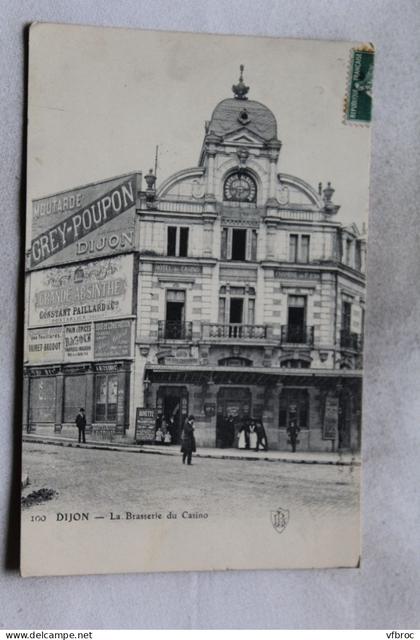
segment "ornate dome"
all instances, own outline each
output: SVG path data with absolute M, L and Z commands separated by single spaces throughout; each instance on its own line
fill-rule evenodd
M 233 98 L 223 100 L 218 104 L 214 110 L 208 127 L 208 131 L 222 137 L 229 133 L 244 127 L 260 136 L 264 141 L 277 140 L 277 123 L 274 114 L 266 106 L 259 102 L 246 99 Z

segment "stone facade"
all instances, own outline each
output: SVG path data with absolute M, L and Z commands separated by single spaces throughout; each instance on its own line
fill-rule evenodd
M 178 445 L 185 416 L 195 415 L 197 446 L 238 447 L 238 433 L 254 419 L 263 421 L 271 449 L 289 449 L 290 427 L 299 427 L 299 448 L 307 450 L 357 450 L 360 445 L 361 382 L 365 277 L 365 239 L 355 225 L 341 225 L 332 185 L 313 187 L 299 178 L 277 171 L 281 148 L 274 114 L 261 103 L 246 99 L 246 87 L 238 83 L 234 98 L 224 100 L 216 106 L 206 129 L 197 167 L 179 171 L 160 184 L 151 170 L 141 185 L 138 173 L 69 191 L 89 203 L 99 192 L 106 203 L 119 188 L 130 189 L 131 199 L 124 223 L 130 235 L 130 245 L 108 248 L 120 231 L 121 218 L 116 217 L 109 229 L 105 225 L 91 234 L 95 255 L 80 254 L 77 243 L 27 270 L 27 308 L 34 309 L 28 292 L 39 285 L 41 300 L 56 300 L 54 315 L 70 313 L 50 291 L 64 281 L 65 295 L 84 295 L 88 281 L 99 290 L 103 273 L 110 273 L 109 296 L 100 303 L 112 311 L 108 319 L 97 314 L 95 305 L 86 306 L 88 315 L 71 321 L 75 336 L 85 340 L 71 353 L 66 350 L 66 320 L 51 320 L 50 327 L 39 317 L 34 325 L 26 312 L 24 430 L 74 434 L 74 416 L 81 404 L 86 408 L 87 429 L 95 438 L 138 440 L 136 428 L 137 408 L 156 411 L 156 422 L 171 431 L 172 444 Z M 82 225 L 82 216 L 75 208 L 71 218 Z M 65 193 L 43 199 L 47 204 Z M 110 256 L 102 258 L 104 246 Z
M 346 228 L 339 222 L 331 184 L 315 189 L 297 177 L 277 172 L 281 147 L 274 115 L 265 105 L 236 96 L 218 104 L 206 129 L 198 166 L 178 172 L 156 188 L 155 176 L 149 174 L 149 187 L 140 198 L 138 234 L 139 266 L 134 394 L 130 424 L 134 424 L 135 406 L 156 407 L 158 420 L 172 418 L 177 423 L 173 440 L 177 442 L 186 414 L 195 415 L 198 446 L 237 446 L 238 431 L 252 418 L 263 420 L 270 448 L 288 449 L 288 428 L 294 421 L 300 427 L 299 446 L 305 450 L 357 449 L 360 445 L 360 411 L 362 344 L 365 285 L 365 239 L 355 225 Z M 325 428 L 326 405 L 332 413 L 333 433 Z

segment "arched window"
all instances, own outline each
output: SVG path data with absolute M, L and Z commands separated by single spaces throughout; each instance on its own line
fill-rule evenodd
M 310 366 L 310 361 L 299 359 L 286 359 L 281 362 L 281 367 L 284 368 L 294 368 L 298 369 L 303 368 L 309 368 Z
M 223 200 L 230 202 L 239 202 L 252 203 L 256 202 L 257 192 L 257 186 L 253 177 L 245 171 L 238 171 L 233 173 L 232 173 L 225 179 L 223 191 Z
M 243 366 L 243 367 L 247 366 L 251 366 L 253 365 L 253 361 L 248 358 L 239 356 L 237 357 L 226 357 L 219 360 L 218 363 L 221 366 L 237 366 L 235 367 Z

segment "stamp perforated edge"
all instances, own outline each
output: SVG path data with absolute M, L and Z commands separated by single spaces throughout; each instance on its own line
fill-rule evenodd
M 342 121 L 344 125 L 355 127 L 370 127 L 371 123 L 371 118 L 369 121 L 353 119 L 348 119 L 348 114 L 351 88 L 352 84 L 354 54 L 358 52 L 366 52 L 375 55 L 376 52 L 374 44 L 370 42 L 358 45 L 351 48 L 349 54 L 349 58 L 347 63 L 346 84 L 346 88 L 343 103 L 343 117 Z

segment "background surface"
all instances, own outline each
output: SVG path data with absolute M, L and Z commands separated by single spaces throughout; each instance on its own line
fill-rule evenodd
M 167 628 L 414 628 L 419 626 L 418 602 L 420 595 L 418 464 L 420 399 L 419 386 L 420 356 L 419 236 L 420 164 L 419 141 L 420 134 L 418 64 L 419 56 L 420 4 L 415 1 L 318 0 L 314 1 L 157 1 L 128 0 L 121 2 L 74 0 L 23 1 L 15 3 L 0 1 L 0 110 L 1 274 L 1 385 L 2 447 L 0 453 L 0 500 L 3 565 L 0 577 L 0 627 L 23 628 Z M 24 214 L 24 168 L 25 26 L 34 20 L 171 30 L 371 41 L 376 45 L 369 255 L 368 301 L 365 373 L 363 467 L 363 558 L 360 570 L 240 572 L 133 575 L 36 579 L 20 579 L 16 568 L 18 547 L 19 416 L 22 294 L 20 263 Z

